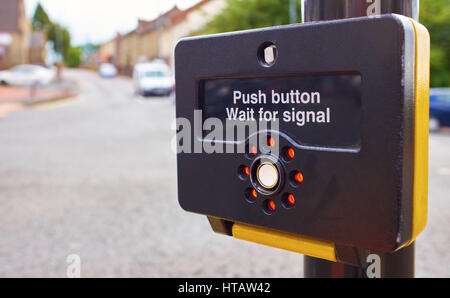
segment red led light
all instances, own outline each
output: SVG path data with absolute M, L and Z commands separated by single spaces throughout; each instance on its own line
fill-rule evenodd
M 297 172 L 294 177 L 294 178 L 296 182 L 301 184 L 302 182 L 303 184 L 304 179 L 303 174 L 299 172 Z
M 275 139 L 273 137 L 269 137 L 268 140 L 268 146 L 273 147 L 275 146 Z
M 286 200 L 289 205 L 295 205 L 295 198 L 292 194 L 288 194 L 287 199 L 288 200 Z
M 248 167 L 244 167 L 243 169 L 243 173 L 247 176 L 249 176 L 250 172 L 249 168 Z
M 258 154 L 257 153 L 257 147 L 253 145 L 251 147 L 250 153 L 254 155 Z
M 254 189 L 252 189 L 250 193 L 251 198 L 256 199 L 258 195 L 256 190 Z
M 294 159 L 295 155 L 295 153 L 294 149 L 290 148 L 289 147 L 286 151 L 286 157 L 289 159 Z
M 275 203 L 273 203 L 275 202 L 271 200 L 267 202 L 267 208 L 268 210 L 273 212 L 274 210 L 275 212 L 276 207 Z

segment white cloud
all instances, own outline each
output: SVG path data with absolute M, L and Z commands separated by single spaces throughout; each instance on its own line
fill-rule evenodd
M 27 15 L 31 18 L 38 2 L 40 2 L 53 21 L 58 22 L 68 27 L 71 33 L 73 42 L 75 45 L 87 42 L 103 42 L 113 37 L 117 31 L 124 33 L 135 28 L 138 18 L 149 20 L 154 18 L 168 10 L 176 4 L 180 9 L 184 9 L 200 1 L 198 0 L 39 0 L 25 0 Z

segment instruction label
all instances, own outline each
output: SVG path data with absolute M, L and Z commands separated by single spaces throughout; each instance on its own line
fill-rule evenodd
M 204 80 L 200 82 L 199 102 L 203 111 L 203 118 L 215 117 L 222 120 L 247 121 L 278 121 L 280 131 L 288 135 L 301 145 L 339 147 L 347 148 L 360 146 L 361 122 L 361 75 L 338 75 L 340 76 L 283 77 L 263 78 L 221 79 Z

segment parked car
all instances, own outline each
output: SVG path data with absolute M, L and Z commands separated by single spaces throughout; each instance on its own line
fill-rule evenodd
M 56 73 L 55 69 L 42 66 L 38 65 L 25 64 L 16 66 L 8 70 L 0 71 L 0 83 L 9 85 L 18 86 L 44 86 L 49 84 L 55 79 Z
M 113 64 L 109 63 L 104 63 L 100 65 L 99 69 L 99 73 L 101 77 L 107 78 L 111 78 L 116 76 L 117 74 L 117 70 L 115 66 Z
M 133 76 L 134 88 L 136 93 L 144 96 L 157 95 L 161 95 L 168 96 L 172 93 L 174 85 L 174 80 L 169 67 L 164 63 L 158 62 L 144 63 L 139 63 L 134 66 Z
M 432 88 L 430 91 L 430 114 L 429 127 L 430 131 L 438 131 L 441 127 L 445 126 L 450 127 L 450 88 Z

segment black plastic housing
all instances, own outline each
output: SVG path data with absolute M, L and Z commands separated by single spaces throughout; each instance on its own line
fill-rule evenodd
M 189 119 L 194 137 L 194 109 L 201 109 L 200 82 L 206 79 L 336 75 L 357 74 L 361 76 L 361 105 L 360 144 L 356 150 L 337 150 L 333 148 L 304 148 L 280 130 L 280 145 L 295 147 L 296 155 L 293 161 L 285 164 L 287 173 L 299 168 L 306 178 L 300 187 L 292 187 L 288 182 L 278 195 L 266 197 L 277 202 L 278 209 L 270 215 L 261 211 L 266 198 L 263 194 L 253 205 L 245 199 L 243 193 L 252 184 L 237 177 L 237 169 L 241 164 L 250 165 L 252 161 L 244 154 L 181 153 L 177 154 L 179 203 L 185 210 L 234 222 L 240 222 L 334 242 L 339 245 L 371 249 L 383 252 L 393 251 L 410 240 L 412 231 L 412 203 L 414 140 L 414 28 L 406 18 L 394 15 L 300 24 L 183 39 L 177 45 L 175 50 L 176 116 Z M 263 66 L 258 58 L 258 48 L 268 42 L 275 44 L 279 52 L 276 62 L 272 67 Z M 281 200 L 284 192 L 294 193 L 296 200 L 295 208 L 282 208 Z M 202 141 L 192 137 L 193 143 Z

